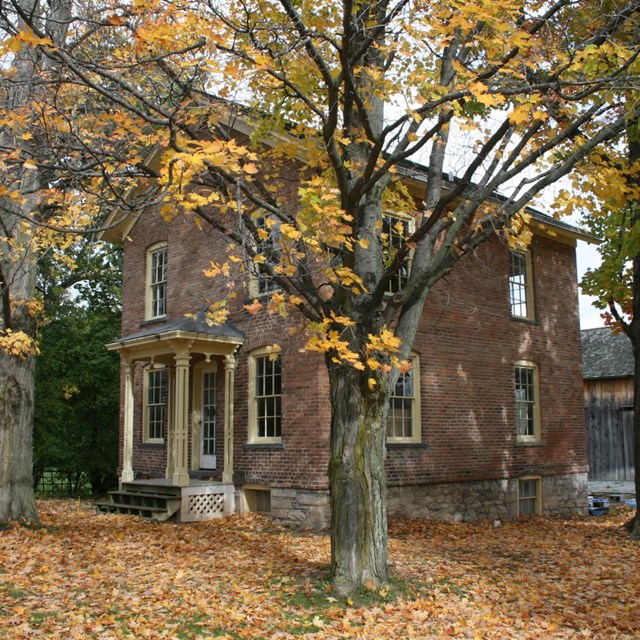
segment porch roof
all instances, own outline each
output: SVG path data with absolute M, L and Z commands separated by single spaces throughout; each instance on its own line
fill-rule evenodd
M 133 359 L 138 358 L 146 358 L 182 350 L 186 344 L 190 352 L 198 352 L 207 354 L 226 355 L 231 354 L 240 345 L 244 342 L 244 333 L 228 322 L 220 325 L 211 325 L 206 321 L 204 312 L 200 311 L 195 314 L 161 324 L 152 326 L 135 333 L 122 337 L 115 341 L 106 345 L 107 349 L 121 352 L 123 356 Z

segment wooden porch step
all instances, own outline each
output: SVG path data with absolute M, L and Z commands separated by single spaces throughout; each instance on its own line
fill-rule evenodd
M 96 503 L 95 504 L 99 511 L 133 515 L 159 521 L 165 521 L 173 517 L 180 509 L 181 503 L 180 488 L 172 487 L 158 487 L 154 485 L 130 485 L 125 485 L 119 490 L 109 492 L 110 500 Z
M 181 496 L 167 493 L 159 493 L 148 491 L 128 491 L 118 490 L 116 491 L 111 491 L 108 493 L 112 496 L 123 496 L 131 498 L 147 499 L 152 500 L 166 500 L 177 499 Z
M 164 507 L 166 508 L 136 505 L 113 502 L 103 501 L 94 503 L 98 510 L 105 513 L 113 513 L 136 516 L 157 521 L 165 521 L 172 517 L 179 509 L 179 504 L 174 508 Z

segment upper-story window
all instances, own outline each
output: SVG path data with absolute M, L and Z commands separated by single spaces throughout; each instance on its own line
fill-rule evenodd
M 282 415 L 282 394 L 281 357 L 279 353 L 269 352 L 264 348 L 251 354 L 249 361 L 250 386 L 249 391 L 249 441 L 256 443 L 281 442 Z
M 402 247 L 408 237 L 413 231 L 413 221 L 407 217 L 384 213 L 382 219 L 382 238 L 386 253 L 389 260 L 393 258 L 400 247 Z M 401 290 L 406 284 L 408 280 L 410 267 L 410 258 L 407 254 L 399 268 L 390 280 L 387 289 L 387 293 L 395 293 Z
M 420 442 L 421 437 L 420 420 L 420 408 L 419 395 L 420 389 L 418 356 L 414 353 L 410 358 L 413 367 L 404 373 L 400 373 L 390 397 L 387 424 L 387 441 L 391 443 L 414 442 Z
M 539 386 L 538 375 L 538 367 L 533 363 L 525 361 L 515 362 L 515 394 L 516 428 L 517 440 L 522 441 L 539 441 L 541 437 Z
M 529 252 L 510 251 L 509 258 L 509 292 L 511 316 L 515 318 L 520 318 L 534 320 L 534 315 L 533 284 L 531 264 L 531 256 Z
M 165 243 L 151 246 L 147 252 L 147 275 L 146 306 L 146 319 L 150 319 L 161 318 L 165 316 L 167 311 L 167 245 Z
M 280 251 L 278 242 L 280 235 L 279 223 L 276 219 L 265 216 L 257 218 L 256 222 L 259 238 L 257 252 L 263 261 L 272 267 L 279 263 L 280 259 Z M 257 295 L 265 294 L 278 288 L 272 276 L 263 272 L 257 267 Z

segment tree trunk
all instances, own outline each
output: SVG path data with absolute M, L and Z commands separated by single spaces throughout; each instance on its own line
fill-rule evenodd
M 373 589 L 385 584 L 388 579 L 388 568 L 385 457 L 385 430 L 387 407 L 387 398 L 384 389 L 369 390 L 367 374 L 347 366 L 328 362 L 332 412 L 329 475 L 331 507 L 331 575 L 335 592 L 339 595 L 348 595 L 362 587 Z
M 632 319 L 626 331 L 631 340 L 634 358 L 634 413 L 633 417 L 634 431 L 634 468 L 635 478 L 636 512 L 634 516 L 626 525 L 633 539 L 640 539 L 640 252 L 633 257 L 632 304 Z M 640 137 L 637 123 L 628 131 L 629 157 L 629 165 L 633 166 L 640 158 Z M 640 204 L 636 201 L 631 203 L 631 227 L 633 233 L 640 224 Z M 634 173 L 630 178 L 637 187 L 640 180 Z
M 17 357 L 0 352 L 0 430 L 0 521 L 17 520 L 32 523 L 38 523 L 38 517 L 34 495 L 32 463 L 32 442 L 34 374 L 35 362 L 33 356 L 23 360 Z
M 40 200 L 39 192 L 44 181 L 40 168 L 17 166 L 10 171 L 5 171 L 0 178 L 13 189 L 19 184 L 20 200 L 4 196 L 0 209 L 0 332 L 23 332 L 27 338 L 35 340 L 35 320 L 29 306 L 36 294 L 36 272 L 39 253 L 35 225 L 25 221 L 37 219 Z M 0 520 L 19 520 L 33 523 L 38 522 L 33 483 L 33 431 L 35 360 L 32 353 L 18 354 L 0 351 Z M 25 46 L 16 53 L 2 106 L 7 117 L 29 117 L 31 103 L 46 86 L 41 76 L 50 64 L 36 49 Z M 66 36 L 71 16 L 71 0 L 49 0 L 44 15 L 45 31 L 55 44 L 61 44 Z M 19 127 L 7 127 L 2 133 L 2 148 L 7 149 L 15 148 L 28 152 L 35 159 L 46 156 L 46 144 L 36 135 L 30 143 L 21 137 Z M 25 15 L 37 15 L 40 9 L 37 0 L 19 0 L 18 4 Z M 26 26 L 17 18 L 15 27 L 18 31 Z
M 630 537 L 640 541 L 640 352 L 635 341 L 633 350 L 634 354 L 634 413 L 633 417 L 634 433 L 634 458 L 635 480 L 636 510 L 634 517 L 625 525 L 630 533 Z

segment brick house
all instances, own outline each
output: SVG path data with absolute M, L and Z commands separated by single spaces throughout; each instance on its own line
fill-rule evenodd
M 202 275 L 224 240 L 180 217 L 165 225 L 154 212 L 126 217 L 103 235 L 103 239 L 124 244 L 122 339 L 108 346 L 123 357 L 120 438 L 121 489 L 111 497 L 118 510 L 164 519 L 197 520 L 232 512 L 267 511 L 277 520 L 318 528 L 329 522 L 328 477 L 330 414 L 328 382 L 323 360 L 318 354 L 300 352 L 298 340 L 266 315 L 250 315 L 242 306 L 252 298 L 242 290 L 231 309 L 230 324 L 208 327 L 200 311 L 207 300 L 215 299 L 223 284 Z M 413 369 L 401 377 L 391 401 L 387 446 L 388 506 L 390 514 L 460 520 L 511 518 L 524 513 L 585 513 L 588 469 L 584 423 L 575 252 L 576 241 L 590 239 L 575 228 L 533 211 L 533 240 L 527 253 L 513 252 L 496 236 L 463 261 L 430 294 L 413 349 Z

